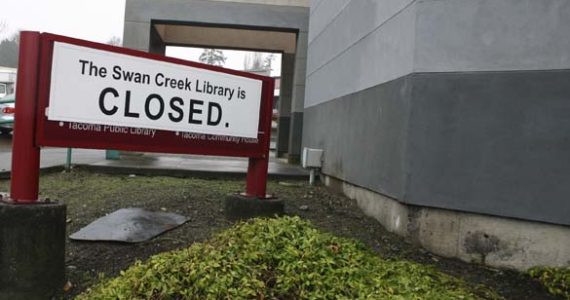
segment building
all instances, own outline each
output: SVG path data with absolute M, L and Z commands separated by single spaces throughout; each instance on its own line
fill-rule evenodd
M 12 93 L 14 93 L 17 73 L 17 69 L 13 68 L 3 67 L 0 66 L 0 98 Z
M 309 0 L 180 0 L 157 1 L 149 0 L 126 0 L 123 46 L 152 53 L 165 54 L 165 46 L 188 46 L 225 49 L 250 50 L 265 52 L 282 52 L 281 79 L 279 101 L 279 127 L 277 135 L 277 152 L 279 156 L 287 156 L 291 162 L 298 162 L 300 158 L 305 87 L 305 78 L 309 5 Z
M 127 0 L 124 46 L 161 54 L 165 45 L 199 45 L 284 52 L 277 151 L 296 162 L 303 146 L 324 149 L 323 173 L 326 184 L 357 200 L 362 209 L 392 231 L 409 238 L 436 253 L 469 261 L 481 261 L 494 266 L 523 269 L 536 265 L 569 266 L 570 253 L 570 40 L 570 3 L 565 0 L 381 0 L 297 1 L 275 0 L 209 1 L 173 0 L 167 1 Z

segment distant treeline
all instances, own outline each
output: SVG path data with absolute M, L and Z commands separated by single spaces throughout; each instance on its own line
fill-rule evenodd
M 17 68 L 18 62 L 19 35 L 20 34 L 14 34 L 12 37 L 3 39 L 0 43 L 0 66 L 7 67 Z

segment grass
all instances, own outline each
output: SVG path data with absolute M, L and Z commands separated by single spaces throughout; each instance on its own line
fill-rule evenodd
M 531 277 L 537 280 L 553 295 L 561 297 L 565 299 L 570 300 L 570 267 L 563 268 L 545 267 L 536 267 L 529 270 L 528 273 Z
M 139 261 L 115 278 L 106 280 L 76 298 L 82 300 L 105 299 L 439 299 L 502 299 L 488 289 L 484 296 L 471 289 L 463 281 L 437 271 L 432 267 L 403 260 L 387 260 L 379 257 L 361 243 L 351 239 L 341 238 L 318 230 L 309 222 L 297 217 L 284 217 L 273 219 L 257 219 L 237 225 L 202 243 L 197 243 L 188 248 L 155 255 L 144 262 Z
M 153 211 L 175 212 L 191 218 L 188 223 L 146 242 L 135 244 L 66 242 L 66 259 L 67 277 L 71 286 L 64 295 L 64 299 L 72 299 L 100 280 L 99 274 L 112 279 L 140 261 L 147 261 L 151 256 L 189 248 L 208 243 L 217 234 L 231 227 L 233 223 L 224 218 L 223 201 L 227 194 L 243 191 L 245 183 L 243 179 L 217 180 L 211 179 L 114 175 L 91 173 L 75 169 L 70 173 L 52 173 L 42 175 L 40 182 L 40 197 L 61 201 L 67 204 L 67 233 L 71 234 L 98 218 L 121 208 L 138 207 Z M 543 288 L 529 277 L 513 271 L 498 271 L 437 256 L 387 231 L 375 220 L 364 215 L 355 201 L 321 186 L 308 186 L 305 181 L 290 181 L 286 182 L 268 181 L 268 190 L 284 201 L 287 215 L 299 215 L 304 220 L 309 220 L 321 233 L 330 232 L 339 237 L 354 239 L 367 246 L 366 250 L 385 263 L 403 262 L 405 266 L 410 266 L 409 261 L 415 261 L 412 266 L 421 266 L 418 270 L 433 269 L 462 278 L 467 282 L 466 291 L 484 299 L 495 299 L 494 293 L 489 290 L 489 286 L 508 299 L 540 299 L 546 296 Z M 0 191 L 8 191 L 9 181 L 0 179 Z

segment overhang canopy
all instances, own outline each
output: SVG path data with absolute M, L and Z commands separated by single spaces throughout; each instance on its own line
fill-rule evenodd
M 272 52 L 295 53 L 297 34 L 296 32 L 267 29 L 243 28 L 230 28 L 222 26 L 183 24 L 173 24 L 154 22 L 153 25 L 165 45 L 173 45 L 214 48 L 226 48 Z

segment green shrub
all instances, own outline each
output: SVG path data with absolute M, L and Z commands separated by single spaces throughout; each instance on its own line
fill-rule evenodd
M 194 244 L 189 248 L 156 255 L 145 262 L 138 262 L 115 278 L 102 282 L 78 297 L 80 299 L 276 299 L 483 299 L 461 281 L 439 272 L 428 266 L 406 261 L 384 260 L 358 242 L 320 232 L 308 222 L 296 217 L 284 217 L 275 219 L 258 219 L 242 223 L 217 235 L 207 242 Z M 486 290 L 487 297 L 498 298 L 495 294 Z
M 531 277 L 538 280 L 542 285 L 546 287 L 549 292 L 554 295 L 563 297 L 566 299 L 570 300 L 570 268 L 563 268 L 541 267 L 536 267 L 529 270 L 528 273 Z

